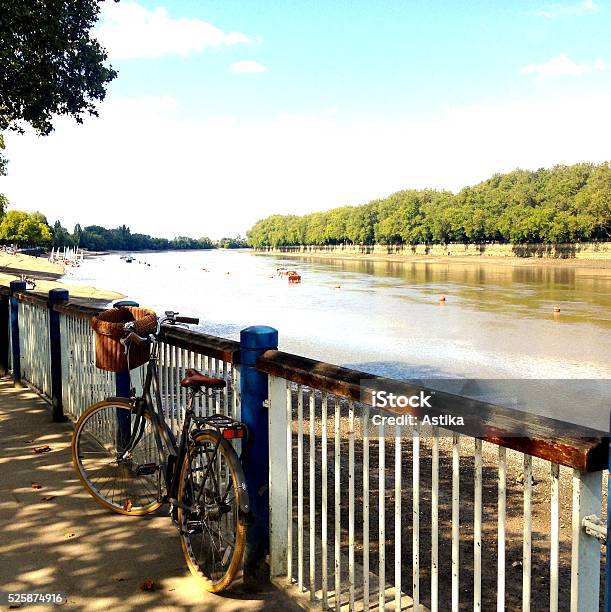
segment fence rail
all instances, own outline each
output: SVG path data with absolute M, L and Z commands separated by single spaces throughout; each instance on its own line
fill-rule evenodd
M 446 412 L 456 415 L 480 415 L 481 436 L 474 437 L 434 427 L 426 431 L 415 424 L 409 431 L 370 425 L 370 391 L 383 387 L 397 394 L 412 396 L 420 387 L 277 351 L 267 351 L 257 361 L 257 368 L 270 376 L 270 435 L 283 448 L 275 447 L 270 466 L 272 572 L 278 583 L 290 584 L 293 592 L 331 609 L 401 609 L 598 610 L 600 605 L 601 544 L 584 530 L 585 517 L 606 515 L 602 502 L 607 490 L 603 472 L 608 466 L 608 437 L 602 432 L 437 391 L 434 414 Z M 422 416 L 422 409 L 394 409 L 395 413 Z M 492 564 L 496 569 L 493 582 L 488 570 Z
M 256 486 L 257 496 L 269 507 L 268 546 L 272 579 L 309 606 L 338 610 L 551 610 L 592 611 L 601 609 L 601 575 L 605 575 L 606 547 L 593 535 L 608 515 L 602 501 L 607 498 L 608 434 L 438 391 L 433 414 L 478 415 L 478 434 L 418 424 L 405 428 L 371 424 L 375 413 L 370 392 L 383 386 L 397 394 L 412 395 L 423 388 L 255 345 L 249 345 L 197 332 L 165 326 L 160 337 L 160 379 L 164 414 L 175 432 L 181 427 L 186 396 L 179 382 L 189 366 L 228 381 L 227 392 L 199 397 L 195 409 L 201 414 L 219 412 L 247 420 L 259 445 L 263 439 L 267 486 Z M 75 420 L 89 404 L 118 393 L 119 377 L 95 368 L 95 345 L 89 319 L 101 310 L 62 299 L 58 302 L 24 291 L 20 284 L 0 289 L 0 369 L 31 385 Z M 249 405 L 262 403 L 255 392 L 257 376 L 267 383 L 266 424 L 258 423 Z M 53 319 L 58 316 L 59 366 L 53 361 Z M 401 408 L 393 413 L 423 416 L 419 408 Z M 245 471 L 262 459 L 244 453 Z M 133 370 L 130 383 L 139 388 L 141 371 Z M 247 353 L 256 349 L 256 362 Z

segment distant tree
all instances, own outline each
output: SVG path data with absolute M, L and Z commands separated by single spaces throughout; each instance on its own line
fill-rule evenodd
M 72 237 L 74 244 L 77 248 L 80 244 L 83 232 L 81 225 L 77 223 L 74 228 L 73 232 Z
M 216 246 L 220 248 L 227 249 L 243 248 L 248 247 L 248 243 L 244 237 L 243 239 L 241 236 L 239 236 L 232 238 L 225 237 L 216 242 Z
M 70 247 L 74 246 L 72 238 L 69 232 L 62 226 L 60 221 L 58 219 L 54 224 L 52 230 L 52 244 L 51 244 L 53 248 L 62 247 Z
M 591 233 L 597 238 L 608 241 L 611 237 L 611 161 L 596 166 L 593 170 L 586 185 L 575 197 L 575 207 L 585 227 L 591 228 Z
M 51 240 L 51 232 L 47 224 L 42 221 L 43 216 L 39 213 L 29 214 L 27 212 L 12 210 L 6 213 L 0 223 L 0 239 L 10 242 L 15 242 L 19 244 L 36 245 L 41 245 L 48 244 Z
M 273 215 L 257 222 L 248 233 L 248 240 L 253 247 L 285 246 L 301 244 L 330 245 L 343 243 L 368 244 L 374 241 L 383 244 L 404 244 L 462 242 L 484 242 L 488 241 L 544 243 L 591 240 L 609 240 L 611 236 L 611 163 L 594 164 L 583 163 L 570 166 L 559 165 L 552 168 L 529 171 L 519 169 L 505 174 L 497 174 L 479 184 L 464 188 L 457 195 L 447 191 L 413 190 L 397 192 L 384 199 L 359 206 L 346 206 L 298 217 L 294 215 Z

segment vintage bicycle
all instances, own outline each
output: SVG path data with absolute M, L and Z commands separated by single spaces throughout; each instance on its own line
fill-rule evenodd
M 154 512 L 163 504 L 169 504 L 170 514 L 178 528 L 181 545 L 189 568 L 208 592 L 220 592 L 230 585 L 240 568 L 244 552 L 247 525 L 252 521 L 249 498 L 241 463 L 234 446 L 237 440 L 245 441 L 248 432 L 244 424 L 222 414 L 198 416 L 194 409 L 194 400 L 201 393 L 216 393 L 227 385 L 225 379 L 206 376 L 193 369 L 187 369 L 180 386 L 189 390 L 182 425 L 177 438 L 168 425 L 164 415 L 158 369 L 159 355 L 159 338 L 162 325 L 179 326 L 199 323 L 196 319 L 168 311 L 163 317 L 149 316 L 140 321 L 125 323 L 123 343 L 128 356 L 131 348 L 146 343 L 150 351 L 141 395 L 132 390 L 129 397 L 112 397 L 88 407 L 77 421 L 72 441 L 73 462 L 82 484 L 101 506 L 123 515 L 140 516 Z M 182 407 L 170 405 L 165 409 L 179 415 Z

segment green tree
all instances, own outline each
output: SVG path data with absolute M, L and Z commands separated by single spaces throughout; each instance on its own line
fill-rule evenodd
M 70 247 L 74 245 L 72 238 L 69 232 L 62 226 L 60 221 L 58 219 L 54 224 L 52 230 L 52 248 L 63 247 Z
M 80 246 L 80 244 L 83 232 L 81 225 L 77 223 L 74 228 L 72 236 L 73 242 L 76 247 Z
M 247 234 L 252 247 L 280 246 L 301 244 L 320 245 L 345 243 L 368 244 L 374 241 L 383 244 L 414 244 L 430 242 L 484 242 L 493 241 L 542 243 L 591 240 L 608 240 L 611 236 L 611 162 L 596 165 L 585 163 L 529 171 L 520 169 L 504 174 L 497 174 L 479 184 L 462 189 L 458 194 L 430 189 L 401 191 L 382 199 L 358 206 L 346 206 L 298 217 L 291 215 L 274 215 L 258 221 Z
M 98 19 L 100 8 L 100 0 L 51 0 L 43 2 L 39 0 L 3 0 L 0 4 L 0 130 L 12 129 L 22 131 L 24 122 L 29 123 L 40 135 L 52 132 L 52 119 L 54 115 L 68 115 L 81 124 L 84 115 L 97 115 L 96 103 L 104 99 L 108 83 L 116 77 L 116 72 L 106 64 L 107 54 L 90 32 Z
M 49 243 L 51 239 L 51 232 L 47 224 L 41 220 L 44 218 L 40 213 L 29 214 L 22 211 L 11 210 L 6 213 L 0 223 L 0 239 L 20 244 L 37 245 L 44 245 Z

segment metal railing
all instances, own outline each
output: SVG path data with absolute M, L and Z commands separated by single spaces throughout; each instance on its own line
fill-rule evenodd
M 239 385 L 239 369 L 233 365 L 233 351 L 237 350 L 237 343 L 223 342 L 224 350 L 218 350 L 217 343 L 190 342 L 189 337 L 194 333 L 178 328 L 174 330 L 162 330 L 162 340 L 159 347 L 159 367 L 160 387 L 164 412 L 168 424 L 176 434 L 182 425 L 186 403 L 186 391 L 179 383 L 185 375 L 186 369 L 193 367 L 211 376 L 223 377 L 227 382 L 227 389 L 220 392 L 199 394 L 196 398 L 195 410 L 197 414 L 221 413 L 239 418 L 238 394 L 235 390 Z M 67 304 L 55 306 L 60 313 L 62 348 L 62 385 L 64 406 L 70 416 L 76 419 L 86 407 L 101 399 L 118 394 L 115 374 L 95 368 L 95 338 L 89 319 L 101 310 Z M 130 381 L 137 393 L 141 391 L 146 365 L 130 371 Z
M 608 437 L 598 432 L 456 396 L 447 396 L 445 410 L 457 416 L 468 411 L 481 415 L 485 433 L 476 437 L 436 427 L 391 428 L 371 425 L 372 410 L 362 392 L 367 379 L 397 385 L 401 383 L 263 348 L 252 370 L 268 379 L 267 403 L 270 567 L 273 579 L 310 606 L 339 610 L 395 609 L 426 610 L 551 610 L 592 611 L 600 609 L 602 555 L 606 513 L 602 503 L 608 492 L 603 472 L 608 466 Z M 94 336 L 88 319 L 100 310 L 67 302 L 49 305 L 46 300 L 22 291 L 11 293 L 10 312 L 17 314 L 21 378 L 56 402 L 49 342 L 50 311 L 58 313 L 61 349 L 61 401 L 65 413 L 75 420 L 89 404 L 116 394 L 116 375 L 94 368 Z M 180 382 L 188 366 L 228 380 L 227 392 L 198 397 L 196 409 L 200 414 L 221 413 L 257 422 L 244 413 L 251 400 L 241 382 L 253 373 L 242 359 L 240 343 L 192 331 L 164 327 L 160 345 L 160 381 L 166 420 L 176 432 L 183 421 L 186 396 Z M 0 325 L 9 327 L 8 342 L 12 342 L 6 302 L 1 302 Z M 10 368 L 10 350 L 0 353 L 5 369 Z M 139 372 L 134 370 L 131 381 L 138 388 Z M 0 290 L 0 299 L 5 300 L 7 292 Z
M 601 542 L 587 533 L 594 517 L 605 517 L 602 500 L 606 493 L 607 441 L 596 431 L 520 414 L 521 437 L 489 427 L 485 436 L 474 438 L 434 426 L 390 427 L 371 425 L 372 408 L 363 402 L 362 379 L 381 378 L 270 350 L 257 360 L 257 367 L 269 374 L 270 465 L 270 538 L 272 575 L 276 584 L 286 587 L 291 594 L 325 610 L 511 610 L 594 611 L 600 609 Z M 455 396 L 454 414 L 461 414 L 461 405 L 469 402 L 469 409 L 496 410 L 488 404 Z M 403 383 L 386 381 L 396 387 Z
M 48 306 L 46 302 L 20 300 L 18 306 L 21 331 L 19 339 L 20 343 L 21 367 L 22 378 L 47 397 L 51 396 L 49 333 L 49 315 Z
M 89 321 L 90 313 L 85 310 L 77 310 L 63 309 L 60 313 L 60 319 L 62 391 L 62 401 L 64 409 L 64 413 L 76 421 L 85 409 L 104 398 L 116 395 L 116 382 L 114 374 L 95 367 L 95 338 Z

